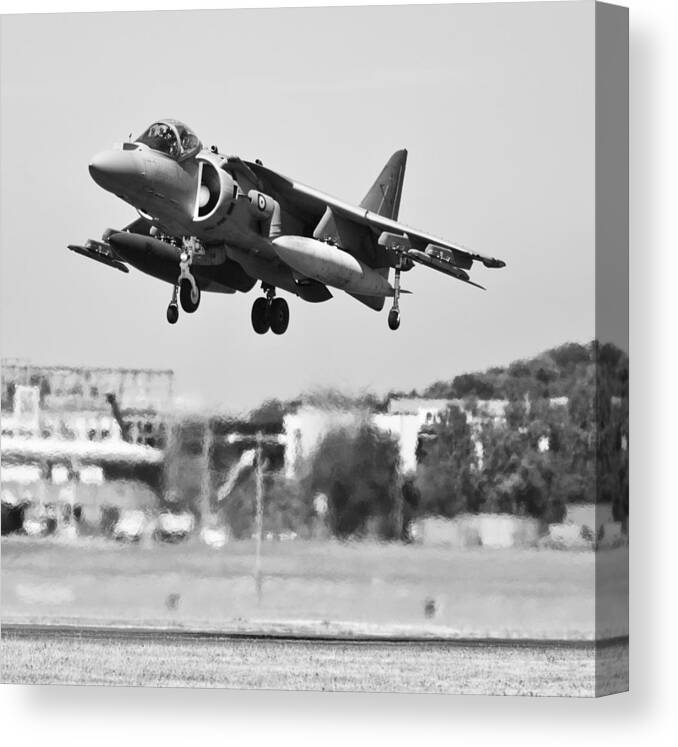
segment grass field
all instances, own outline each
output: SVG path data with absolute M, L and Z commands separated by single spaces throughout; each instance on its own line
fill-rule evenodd
M 257 626 L 265 622 L 296 621 L 408 627 L 421 631 L 447 630 L 460 635 L 592 638 L 627 633 L 628 606 L 627 548 L 599 553 L 597 569 L 594 553 L 545 550 L 456 550 L 395 544 L 320 542 L 263 543 L 261 597 L 257 594 L 254 578 L 254 543 L 234 541 L 218 551 L 197 543 L 175 545 L 129 546 L 97 539 L 65 545 L 57 540 L 10 537 L 2 539 L 2 620 L 64 620 L 220 626 L 229 623 Z
M 626 690 L 626 678 L 615 673 L 626 670 L 629 650 L 623 645 L 602 647 L 595 662 L 593 645 L 578 648 L 503 646 L 452 646 L 444 644 L 372 644 L 239 640 L 212 641 L 91 639 L 48 637 L 16 637 L 2 633 L 2 681 L 9 683 L 42 684 L 91 684 L 285 689 L 306 690 L 375 691 L 584 696 Z

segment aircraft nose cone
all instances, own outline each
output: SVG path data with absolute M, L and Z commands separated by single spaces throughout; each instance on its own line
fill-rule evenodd
M 94 181 L 105 189 L 115 188 L 135 177 L 140 175 L 138 164 L 134 153 L 122 151 L 110 150 L 99 153 L 93 157 L 89 165 L 89 172 Z

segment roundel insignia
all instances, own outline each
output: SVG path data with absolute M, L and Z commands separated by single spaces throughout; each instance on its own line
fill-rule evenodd
M 266 201 L 265 197 L 261 194 L 259 194 L 258 197 L 258 208 L 263 212 L 266 208 Z

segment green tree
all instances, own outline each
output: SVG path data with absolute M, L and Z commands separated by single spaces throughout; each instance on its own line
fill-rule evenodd
M 401 502 L 399 479 L 399 448 L 397 440 L 373 426 L 367 419 L 354 427 L 338 428 L 329 432 L 321 442 L 312 459 L 305 489 L 312 495 L 321 492 L 327 495 L 329 503 L 328 516 L 331 530 L 335 536 L 342 538 L 367 534 L 371 529 L 382 539 L 398 538 L 402 535 Z
M 533 516 L 549 523 L 561 521 L 565 510 L 565 501 L 556 488 L 558 477 L 553 455 L 550 451 L 540 452 L 536 436 L 541 430 L 527 428 L 521 433 L 505 427 L 490 426 L 486 431 L 483 439 L 485 455 L 481 484 L 483 500 L 479 507 L 484 511 Z
M 457 407 L 453 406 L 448 408 L 444 417 L 430 429 L 424 455 L 417 469 L 414 485 L 419 497 L 419 512 L 423 515 L 435 515 L 451 517 L 463 511 L 476 510 L 478 499 L 478 488 L 477 463 L 475 447 L 465 413 Z

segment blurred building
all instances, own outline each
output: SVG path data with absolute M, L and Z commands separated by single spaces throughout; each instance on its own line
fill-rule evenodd
M 374 412 L 306 405 L 300 407 L 294 412 L 284 416 L 284 428 L 286 436 L 285 472 L 288 477 L 298 476 L 303 467 L 304 461 L 310 457 L 328 432 L 336 429 L 356 427 L 367 419 L 380 430 L 391 434 L 399 442 L 401 465 L 404 472 L 410 472 L 416 469 L 419 445 L 424 429 L 440 421 L 452 401 L 443 399 L 407 398 L 391 398 L 385 412 Z
M 345 410 L 336 408 L 302 405 L 294 412 L 285 414 L 283 420 L 283 428 L 285 436 L 285 452 L 284 456 L 285 474 L 289 479 L 300 475 L 305 460 L 313 453 L 327 433 L 336 429 L 357 427 L 366 414 L 358 411 Z
M 0 438 L 3 504 L 47 507 L 56 516 L 71 516 L 73 506 L 86 507 L 90 514 L 96 513 L 114 498 L 121 505 L 139 503 L 143 492 L 140 486 L 158 495 L 163 482 L 164 454 L 169 426 L 168 419 L 172 403 L 173 372 L 169 371 L 84 367 L 38 366 L 25 361 L 10 360 L 2 363 L 2 432 Z
M 414 397 L 393 397 L 388 402 L 385 412 L 371 412 L 312 406 L 303 406 L 284 416 L 284 429 L 286 436 L 285 473 L 290 478 L 299 474 L 305 459 L 311 456 L 326 434 L 333 429 L 353 426 L 367 418 L 379 429 L 394 436 L 399 444 L 402 471 L 406 473 L 414 471 L 425 450 L 426 443 L 435 437 L 436 426 L 445 421 L 449 407 L 457 407 L 465 416 L 475 443 L 478 462 L 482 466 L 483 450 L 479 435 L 483 426 L 490 425 L 500 427 L 506 424 L 506 412 L 509 402 L 504 399 L 473 400 L 420 398 Z M 551 407 L 566 406 L 569 399 L 565 397 L 550 400 Z M 548 439 L 542 439 L 539 449 L 548 451 Z
M 200 414 L 184 414 L 173 421 L 169 435 L 165 471 L 166 500 L 170 504 L 178 503 L 197 514 L 203 522 L 208 520 L 211 515 L 224 509 L 225 496 L 219 497 L 245 453 L 260 448 L 265 472 L 277 472 L 283 469 L 286 439 L 284 435 L 282 418 L 254 421 L 249 418 L 204 413 Z
M 173 396 L 173 372 L 168 370 L 77 367 L 37 366 L 25 361 L 13 361 L 2 363 L 2 435 L 10 437 L 28 437 L 97 442 L 111 440 L 162 448 L 165 440 L 165 414 L 171 409 Z

